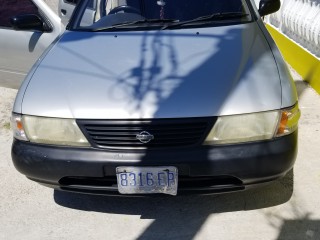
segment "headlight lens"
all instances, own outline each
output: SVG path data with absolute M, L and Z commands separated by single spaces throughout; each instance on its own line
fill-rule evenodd
M 249 142 L 253 141 L 266 140 L 287 135 L 297 130 L 300 117 L 300 111 L 297 103 L 294 107 L 277 111 L 264 112 L 258 113 L 239 115 L 225 116 L 219 117 L 213 128 L 203 144 L 228 144 Z
M 281 111 L 281 117 L 279 122 L 278 129 L 276 135 L 276 137 L 287 135 L 297 130 L 298 126 L 298 122 L 300 118 L 301 114 L 298 105 L 293 106 L 295 107 L 289 109 L 285 109 Z
M 280 111 L 273 111 L 271 112 L 266 112 L 250 114 L 238 115 L 227 116 L 219 117 L 213 128 L 205 141 L 205 144 L 225 144 L 238 143 L 271 139 L 275 134 L 279 119 Z
M 90 146 L 87 140 L 77 125 L 74 119 L 68 119 L 50 118 L 30 116 L 23 115 L 21 123 L 27 138 L 30 142 L 58 145 L 77 146 Z
M 15 138 L 23 141 L 27 141 L 29 140 L 26 135 L 25 132 L 22 121 L 22 119 L 21 115 L 15 114 L 13 114 L 11 120 L 11 124 L 13 132 L 14 139 Z

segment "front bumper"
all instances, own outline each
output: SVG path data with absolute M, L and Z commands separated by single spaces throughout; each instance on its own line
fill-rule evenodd
M 179 176 L 179 193 L 187 192 L 210 193 L 237 191 L 274 180 L 283 176 L 292 168 L 296 158 L 297 150 L 297 131 L 290 135 L 269 141 L 223 146 L 205 146 L 190 148 L 180 148 L 156 150 L 148 150 L 132 152 L 124 151 L 114 151 L 91 148 L 80 148 L 58 147 L 36 144 L 14 140 L 12 147 L 12 159 L 17 170 L 31 179 L 56 189 L 79 192 L 98 194 L 117 194 L 116 175 L 116 167 L 121 166 L 174 166 L 178 168 Z

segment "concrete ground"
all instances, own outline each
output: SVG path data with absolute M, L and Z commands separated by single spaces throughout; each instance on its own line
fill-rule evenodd
M 11 161 L 10 150 L 12 139 L 9 123 L 11 109 L 16 91 L 11 89 L 0 88 L 0 174 L 2 180 L 0 184 L 0 239 L 6 240 L 25 239 L 35 240 L 52 239 L 171 239 L 215 239 L 262 240 L 279 239 L 301 240 L 305 239 L 320 240 L 320 190 L 320 165 L 318 149 L 320 138 L 320 97 L 293 72 L 299 96 L 302 114 L 299 131 L 299 152 L 293 174 L 266 187 L 249 191 L 229 194 L 208 196 L 187 196 L 152 198 L 133 198 L 93 196 L 60 192 L 42 186 L 27 179 L 16 171 Z M 58 2 L 51 0 L 52 4 Z
M 47 3 L 47 5 L 51 7 L 53 10 L 57 12 L 58 10 L 58 6 L 59 0 L 42 0 Z
M 248 240 L 265 239 L 294 240 L 311 239 L 316 240 L 320 239 L 320 193 L 319 189 L 320 181 L 320 164 L 318 150 L 320 139 L 319 135 L 320 127 L 320 98 L 317 93 L 295 75 L 296 83 L 298 89 L 302 114 L 299 132 L 299 152 L 293 174 L 268 186 L 262 188 L 244 192 L 221 195 L 205 196 L 191 196 L 148 198 L 135 198 L 92 196 L 55 191 L 32 182 L 16 171 L 11 161 L 10 152 L 12 137 L 9 128 L 9 119 L 11 108 L 16 91 L 11 89 L 0 88 L 0 158 L 0 172 L 2 181 L 0 183 L 0 240 L 28 239 L 32 240 L 43 239 L 161 239 L 243 239 Z

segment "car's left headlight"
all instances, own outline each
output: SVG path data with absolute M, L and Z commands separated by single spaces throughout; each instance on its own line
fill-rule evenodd
M 218 118 L 214 126 L 204 142 L 205 145 L 224 144 L 232 144 L 265 140 L 271 139 L 275 137 L 279 137 L 290 134 L 296 130 L 298 125 L 298 121 L 300 117 L 300 112 L 297 104 L 294 107 L 287 109 L 265 112 L 239 115 L 223 116 Z
M 69 146 L 90 146 L 87 140 L 79 128 L 74 119 L 69 119 L 51 118 L 41 117 L 22 115 L 13 114 L 12 120 L 14 135 L 17 139 L 37 143 L 56 145 Z

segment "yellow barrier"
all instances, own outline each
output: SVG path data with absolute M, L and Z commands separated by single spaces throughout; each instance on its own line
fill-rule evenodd
M 266 26 L 280 50 L 285 60 L 300 74 L 302 78 L 306 81 L 320 94 L 320 60 L 314 56 L 283 34 L 276 29 L 272 26 L 266 23 Z

